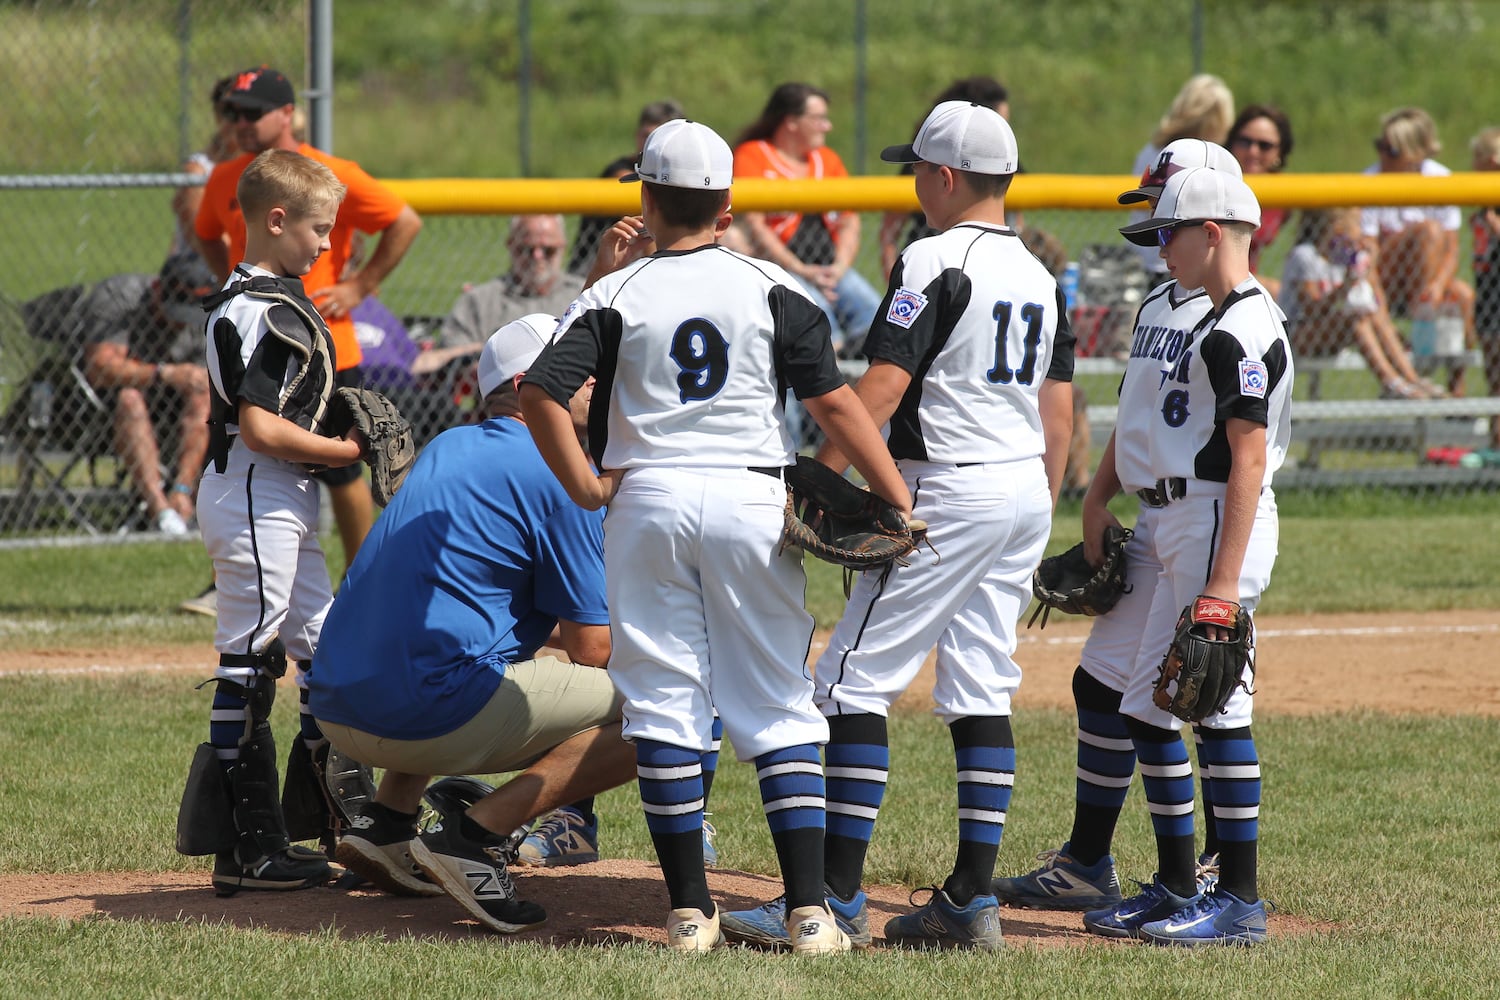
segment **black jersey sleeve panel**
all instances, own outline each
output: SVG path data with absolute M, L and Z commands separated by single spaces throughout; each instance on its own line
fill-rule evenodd
M 608 417 L 623 326 L 621 314 L 612 308 L 596 308 L 583 311 L 564 332 L 547 345 L 522 379 L 522 384 L 535 385 L 557 402 L 565 407 L 591 374 L 596 378 L 588 419 L 589 448 L 596 465 L 600 465 L 608 437 Z
M 938 275 L 923 289 L 929 303 L 923 312 L 928 317 L 926 323 L 920 315 L 909 332 L 895 326 L 894 332 L 904 335 L 910 332 L 919 334 L 910 341 L 922 347 L 909 362 L 887 352 L 900 353 L 908 341 L 891 334 L 885 342 L 892 346 L 867 348 L 870 358 L 888 360 L 912 372 L 912 379 L 890 420 L 888 443 L 893 458 L 926 461 L 928 457 L 925 438 L 921 431 L 919 414 L 925 380 L 937 356 L 945 346 L 970 302 L 973 288 L 967 276 L 960 268 L 948 268 Z M 871 333 L 882 325 L 881 314 L 877 314 L 877 319 Z M 893 274 L 892 287 L 898 287 Z
M 1231 334 L 1221 328 L 1214 328 L 1207 333 L 1199 343 L 1199 349 L 1215 395 L 1215 422 L 1220 424 L 1231 418 L 1239 418 L 1263 425 L 1268 423 L 1267 399 L 1270 392 L 1269 377 L 1265 381 L 1265 389 L 1257 395 L 1246 393 L 1243 387 L 1245 373 L 1242 362 L 1248 360 L 1241 342 Z
M 883 360 L 897 365 L 917 377 L 920 370 L 930 366 L 931 358 L 946 340 L 968 303 L 969 281 L 960 268 L 945 268 L 921 286 L 919 306 L 910 302 L 911 286 L 907 283 L 906 262 L 904 254 L 893 268 L 887 292 L 877 310 L 864 346 L 864 353 L 869 360 Z M 908 297 L 905 309 L 892 309 L 898 293 Z M 892 319 L 893 315 L 909 315 L 914 311 L 906 325 Z
M 1053 352 L 1046 377 L 1056 381 L 1069 382 L 1073 381 L 1076 347 L 1076 337 L 1072 329 L 1063 292 L 1059 287 L 1056 293 L 1055 314 L 1057 318 L 1053 343 Z
M 238 398 L 274 413 L 281 413 L 281 398 L 291 362 L 291 347 L 284 341 L 274 336 L 267 335 L 262 337 L 252 352 L 249 364 L 237 392 Z
M 778 384 L 791 388 L 799 400 L 826 394 L 845 384 L 831 340 L 832 330 L 826 314 L 806 296 L 777 283 L 768 294 L 768 305 L 774 322 L 773 337 Z

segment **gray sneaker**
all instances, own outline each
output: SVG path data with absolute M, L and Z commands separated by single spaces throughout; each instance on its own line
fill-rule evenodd
M 1107 855 L 1091 866 L 1082 865 L 1070 856 L 1070 843 L 1065 843 L 1059 850 L 1043 852 L 1036 857 L 1044 863 L 1038 868 L 1021 876 L 993 879 L 992 892 L 1001 903 L 1014 906 L 1052 910 L 1083 911 L 1099 909 L 1113 905 L 1122 899 L 1114 858 Z

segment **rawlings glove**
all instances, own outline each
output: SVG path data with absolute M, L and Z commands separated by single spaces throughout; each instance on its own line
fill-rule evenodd
M 1185 721 L 1195 724 L 1208 716 L 1223 711 L 1236 687 L 1251 690 L 1254 668 L 1251 652 L 1253 645 L 1253 626 L 1248 613 L 1235 602 L 1200 594 L 1180 615 L 1174 637 L 1160 666 L 1153 698 L 1156 705 Z M 1228 631 L 1230 637 L 1222 639 L 1208 638 L 1208 629 L 1211 625 Z
M 1033 576 L 1033 594 L 1038 603 L 1028 623 L 1028 628 L 1040 617 L 1044 629 L 1051 610 L 1055 609 L 1063 613 L 1098 616 L 1109 612 L 1127 590 L 1125 579 L 1125 545 L 1133 535 L 1131 530 L 1109 524 L 1105 530 L 1103 542 L 1103 563 L 1097 570 L 1087 562 L 1081 542 L 1059 555 L 1042 560 Z
M 336 392 L 330 404 L 326 427 L 329 433 L 341 437 L 351 427 L 357 427 L 367 443 L 362 457 L 371 469 L 371 493 L 375 502 L 383 507 L 388 505 L 415 461 L 416 453 L 413 435 L 409 423 L 385 396 L 372 390 L 341 387 Z
M 783 544 L 797 546 L 811 555 L 854 571 L 875 568 L 901 561 L 925 538 L 927 527 L 921 520 L 907 520 L 896 507 L 808 456 L 799 456 L 796 466 L 786 469 L 787 500 Z

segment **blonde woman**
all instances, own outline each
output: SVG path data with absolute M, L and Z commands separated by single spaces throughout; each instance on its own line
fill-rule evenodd
M 1377 273 L 1392 315 L 1404 315 L 1416 319 L 1429 319 L 1442 310 L 1453 310 L 1462 315 L 1468 340 L 1473 341 L 1474 297 L 1472 287 L 1458 279 L 1459 232 L 1462 219 L 1458 206 L 1377 206 L 1363 210 L 1363 232 L 1378 241 Z M 1367 174 L 1407 173 L 1425 176 L 1448 176 L 1450 169 L 1431 158 L 1442 148 L 1431 116 L 1421 108 L 1407 107 L 1390 112 L 1382 119 L 1380 131 L 1374 143 L 1378 161 L 1363 172 Z M 1461 364 L 1449 368 L 1449 390 L 1455 395 L 1462 395 L 1463 368 Z
M 1224 142 L 1235 119 L 1234 97 L 1229 87 L 1220 77 L 1212 74 L 1196 74 L 1185 82 L 1159 121 L 1149 141 L 1137 154 L 1132 173 L 1143 177 L 1154 168 L 1162 149 L 1177 139 L 1196 138 L 1218 143 Z M 1167 279 L 1166 266 L 1154 247 L 1135 247 L 1154 285 Z M 1132 223 L 1145 219 L 1150 212 L 1136 211 L 1129 216 Z

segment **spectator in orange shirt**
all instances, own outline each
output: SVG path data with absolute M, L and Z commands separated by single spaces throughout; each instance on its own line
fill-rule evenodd
M 235 138 L 244 153 L 215 167 L 206 185 L 194 228 L 207 262 L 223 281 L 230 277 L 230 262 L 242 259 L 246 238 L 244 221 L 234 194 L 241 174 L 258 153 L 273 148 L 293 150 L 327 165 L 348 190 L 329 238 L 333 249 L 323 254 L 301 282 L 329 326 L 335 345 L 338 384 L 358 386 L 363 379 L 359 366 L 362 354 L 350 315 L 363 299 L 377 292 L 381 283 L 399 263 L 422 227 L 422 220 L 412 208 L 351 160 L 336 158 L 295 138 L 295 94 L 288 79 L 276 70 L 263 66 L 240 72 L 221 101 L 235 119 Z M 347 564 L 352 561 L 374 518 L 373 503 L 359 463 L 317 475 L 329 487 Z M 382 235 L 361 268 L 345 274 L 356 231 Z
M 850 353 L 863 341 L 882 296 L 852 266 L 860 245 L 860 217 L 854 212 L 829 212 L 811 216 L 793 212 L 763 213 L 745 212 L 739 217 L 747 225 L 753 253 L 780 265 L 798 279 L 828 315 L 836 331 L 843 330 L 843 353 Z M 734 177 L 782 180 L 843 178 L 849 175 L 838 155 L 824 144 L 831 125 L 827 93 L 808 84 L 791 82 L 776 87 L 758 118 L 739 135 L 734 153 Z

